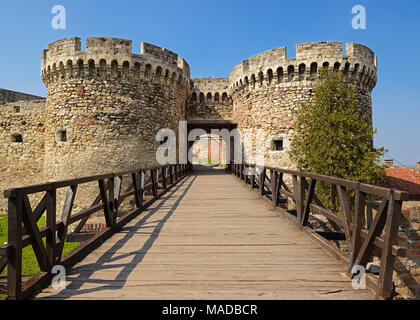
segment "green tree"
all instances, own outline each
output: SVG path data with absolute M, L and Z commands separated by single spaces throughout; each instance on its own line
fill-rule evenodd
M 321 78 L 323 79 L 315 89 L 312 98 L 306 103 L 300 105 L 296 111 L 295 136 L 291 145 L 290 157 L 296 164 L 299 170 L 305 171 L 372 184 L 383 185 L 387 184 L 387 179 L 381 158 L 385 152 L 384 148 L 373 148 L 373 136 L 377 130 L 373 130 L 370 119 L 362 114 L 360 103 L 356 97 L 356 87 L 346 82 L 342 73 L 321 70 Z M 317 187 L 317 194 L 326 206 L 335 211 L 338 207 L 336 187 L 321 182 Z

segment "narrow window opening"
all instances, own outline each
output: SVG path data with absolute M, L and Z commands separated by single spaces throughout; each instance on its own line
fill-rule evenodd
M 11 135 L 11 142 L 18 143 L 23 143 L 23 139 L 22 134 L 18 133 L 15 133 Z
M 306 66 L 305 64 L 300 64 L 299 67 L 299 80 L 301 81 L 305 80 Z
M 294 75 L 295 71 L 294 66 L 289 66 L 288 69 L 288 81 L 291 82 L 293 81 L 294 77 Z
M 317 76 L 318 66 L 316 62 L 313 62 L 310 67 L 310 80 L 316 80 Z
M 284 68 L 280 67 L 277 69 L 277 73 L 278 83 L 281 83 L 283 79 L 283 69 Z
M 283 139 L 277 139 L 273 141 L 273 146 L 275 151 L 282 151 L 283 149 Z
M 16 113 L 20 113 L 20 109 L 21 111 L 20 106 L 14 106 L 14 112 Z
M 268 83 L 271 84 L 273 79 L 273 73 L 272 69 L 269 69 L 268 72 Z
M 61 130 L 59 133 L 59 141 L 62 142 L 66 142 L 67 140 L 67 132 L 65 130 Z

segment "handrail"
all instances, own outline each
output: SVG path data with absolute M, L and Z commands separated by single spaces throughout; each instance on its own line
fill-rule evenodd
M 268 199 L 272 202 L 273 208 L 277 208 L 282 201 L 293 202 L 296 207 L 296 218 L 293 218 L 300 228 L 307 228 L 310 214 L 317 213 L 325 216 L 336 231 L 344 234 L 347 242 L 349 256 L 348 260 L 350 276 L 352 268 L 357 265 L 365 267 L 371 259 L 375 248 L 381 250 L 381 263 L 376 294 L 377 298 L 390 298 L 392 293 L 392 279 L 394 260 L 396 256 L 405 256 L 405 250 L 395 245 L 397 239 L 401 212 L 402 202 L 410 200 L 420 200 L 420 194 L 410 194 L 402 191 L 366 184 L 344 179 L 311 173 L 272 167 L 259 167 L 252 164 L 236 164 L 231 165 L 231 172 L 247 184 L 249 184 L 251 189 L 257 188 L 260 196 Z M 329 210 L 316 195 L 316 186 L 318 182 L 330 183 L 336 187 L 340 205 L 340 213 Z M 368 194 L 379 198 L 379 203 L 376 214 L 370 226 L 365 227 L 364 218 Z M 350 211 L 351 205 L 348 192 L 350 189 L 354 190 L 355 197 L 354 202 L 354 212 Z M 291 176 L 287 181 L 285 175 Z
M 53 266 L 59 264 L 68 267 L 80 260 L 100 243 L 109 237 L 129 221 L 158 199 L 187 175 L 191 167 L 185 164 L 177 164 L 164 166 L 144 167 L 138 169 L 97 175 L 14 188 L 4 191 L 4 195 L 8 200 L 8 244 L 0 248 L 0 272 L 8 265 L 7 284 L 8 299 L 23 299 L 32 294 L 36 288 L 38 289 L 47 286 L 52 278 L 51 270 Z M 72 223 L 79 222 L 73 233 L 79 232 L 92 214 L 102 211 L 105 219 L 106 228 L 89 239 L 64 257 L 62 257 L 64 244 L 70 236 L 69 227 Z M 94 202 L 90 206 L 73 214 L 73 207 L 79 185 L 97 181 L 97 195 Z M 22 249 L 31 244 L 41 271 L 23 283 L 22 277 Z M 60 188 L 67 190 L 60 220 L 57 216 L 57 192 Z M 122 202 L 130 198 L 134 201 L 133 207 L 124 213 L 119 210 Z M 41 199 L 34 209 L 28 196 L 32 194 L 40 194 Z M 45 212 L 47 225 L 38 229 L 37 222 Z M 122 183 L 127 179 L 130 184 L 127 190 L 122 190 Z M 45 246 L 43 241 L 45 237 Z

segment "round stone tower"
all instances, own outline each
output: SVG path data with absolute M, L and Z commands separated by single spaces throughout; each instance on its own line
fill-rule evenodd
M 81 51 L 81 40 L 75 37 L 57 41 L 51 44 L 42 52 L 42 78 L 47 88 L 47 95 L 45 115 L 45 174 L 48 179 L 59 179 L 132 169 L 142 166 L 157 164 L 155 152 L 159 145 L 155 141 L 156 134 L 162 128 L 169 128 L 178 133 L 179 120 L 185 119 L 186 106 L 189 99 L 190 83 L 190 72 L 188 64 L 174 52 L 146 43 L 141 43 L 141 54 L 132 54 L 132 41 L 112 38 L 86 38 L 86 51 Z
M 266 166 L 275 166 L 285 168 L 294 168 L 288 156 L 290 145 L 294 132 L 294 117 L 292 111 L 298 107 L 299 103 L 308 101 L 319 78 L 321 68 L 325 67 L 343 73 L 348 81 L 354 84 L 357 89 L 357 96 L 361 104 L 361 113 L 371 121 L 372 117 L 372 108 L 371 93 L 377 82 L 377 59 L 370 49 L 360 44 L 350 43 L 346 45 L 346 54 L 343 56 L 343 42 L 314 42 L 312 43 L 300 44 L 296 46 L 296 58 L 287 58 L 287 49 L 283 47 L 261 53 L 243 61 L 234 68 L 230 74 L 229 81 L 230 91 L 233 101 L 233 118 L 238 123 L 238 127 L 243 132 L 247 129 L 261 129 L 252 135 L 243 136 L 243 144 L 245 148 L 255 148 L 256 140 L 260 138 L 266 141 L 264 148 L 264 162 Z M 255 162 L 253 152 L 245 152 L 245 162 Z

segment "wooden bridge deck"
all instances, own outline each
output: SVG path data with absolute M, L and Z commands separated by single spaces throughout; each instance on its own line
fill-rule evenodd
M 367 290 L 353 290 L 349 279 L 344 276 L 345 269 L 290 221 L 269 208 L 266 203 L 233 176 L 214 169 L 201 170 L 181 182 L 155 203 L 70 270 L 67 276 L 67 287 L 59 292 L 51 287 L 36 295 L 38 299 L 212 299 L 374 299 L 373 294 Z

